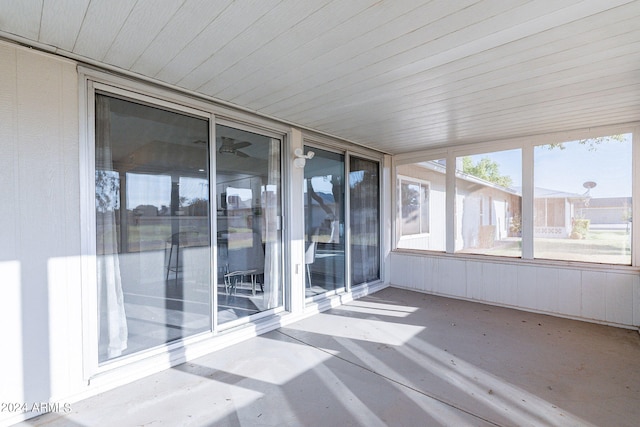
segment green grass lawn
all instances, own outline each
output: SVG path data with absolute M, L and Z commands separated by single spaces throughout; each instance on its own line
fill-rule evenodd
M 631 263 L 630 232 L 623 230 L 590 230 L 585 239 L 556 238 L 534 238 L 534 257 L 537 258 L 617 264 L 627 265 Z M 500 256 L 521 257 L 521 240 L 496 241 L 494 247 L 485 249 L 475 249 L 469 252 Z

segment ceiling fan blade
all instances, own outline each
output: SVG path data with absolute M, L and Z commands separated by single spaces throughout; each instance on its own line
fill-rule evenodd
M 235 151 L 235 154 L 240 157 L 244 158 L 248 158 L 249 156 L 249 155 L 243 152 L 239 151 Z
M 239 149 L 247 147 L 251 145 L 251 143 L 246 141 L 244 141 L 242 142 L 234 143 L 233 146 L 234 149 Z

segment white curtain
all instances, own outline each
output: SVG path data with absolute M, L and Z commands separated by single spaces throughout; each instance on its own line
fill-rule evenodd
M 351 174 L 350 191 L 351 247 L 352 284 L 356 285 L 376 280 L 380 278 L 379 214 L 379 166 L 377 162 L 351 157 L 350 168 Z
M 280 197 L 280 140 L 272 139 L 270 145 L 268 163 L 268 176 L 267 183 L 262 193 L 262 204 L 264 211 L 264 227 L 263 231 L 265 242 L 264 296 L 267 304 L 267 308 L 274 308 L 281 305 L 281 294 L 280 287 L 281 283 L 280 274 L 280 259 L 279 216 L 278 210 Z
M 98 292 L 98 331 L 100 338 L 101 350 L 106 347 L 106 360 L 120 356 L 127 347 L 128 328 L 124 305 L 118 250 L 118 238 L 115 209 L 119 206 L 119 179 L 117 171 L 113 170 L 110 136 L 110 112 L 109 99 L 103 96 L 98 95 L 96 105 L 96 215 L 97 235 L 96 260 Z M 99 357 L 101 361 L 105 359 L 105 355 L 101 353 Z

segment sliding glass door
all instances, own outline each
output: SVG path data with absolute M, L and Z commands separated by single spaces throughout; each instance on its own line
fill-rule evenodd
M 307 162 L 304 171 L 304 209 L 305 231 L 306 296 L 311 298 L 315 295 L 337 290 L 345 287 L 345 209 L 344 205 L 345 195 L 345 158 L 343 154 L 328 151 L 315 148 L 305 147 L 305 152 L 311 150 L 315 152 L 315 156 Z
M 349 168 L 350 252 L 351 285 L 355 286 L 366 283 L 370 283 L 380 279 L 380 187 L 379 162 L 351 156 L 349 162 Z
M 218 323 L 222 324 L 282 306 L 283 302 L 281 215 L 281 139 L 222 125 L 216 125 L 216 178 L 218 294 L 217 305 Z
M 200 333 L 211 332 L 216 324 L 223 325 L 283 306 L 281 206 L 281 138 L 217 124 L 215 140 L 210 142 L 210 115 L 164 102 L 164 108 L 131 98 L 95 92 L 95 175 L 96 269 L 98 308 L 98 363 L 105 363 L 113 359 L 175 342 Z M 216 161 L 215 184 L 210 181 L 212 175 L 209 160 L 215 157 Z M 210 202 L 210 194 L 216 194 L 216 201 Z
M 95 166 L 96 262 L 98 293 L 98 360 L 102 362 L 211 330 L 211 260 L 209 190 L 209 120 L 204 118 L 103 94 L 95 94 Z

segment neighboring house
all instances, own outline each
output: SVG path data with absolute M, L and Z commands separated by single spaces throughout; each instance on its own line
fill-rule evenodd
M 516 190 L 504 187 L 459 171 L 456 174 L 456 248 L 462 250 L 470 248 L 491 247 L 493 242 L 518 235 L 519 230 L 517 223 L 521 210 L 521 194 Z M 399 246 L 408 249 L 430 248 L 444 250 L 445 232 L 445 177 L 446 167 L 442 161 L 427 161 L 411 165 L 405 165 L 399 168 L 398 197 L 404 203 L 399 233 L 400 237 Z
M 575 210 L 577 217 L 590 220 L 590 226 L 598 226 L 602 227 L 607 226 L 614 227 L 627 226 L 632 220 L 631 215 L 632 197 L 616 197 L 614 198 L 594 198 L 587 200 L 581 204 L 579 203 L 575 205 Z
M 565 238 L 569 237 L 572 231 L 573 221 L 576 217 L 576 207 L 583 204 L 588 198 L 584 195 L 574 193 L 570 193 L 535 187 L 534 192 L 534 237 L 553 238 Z

